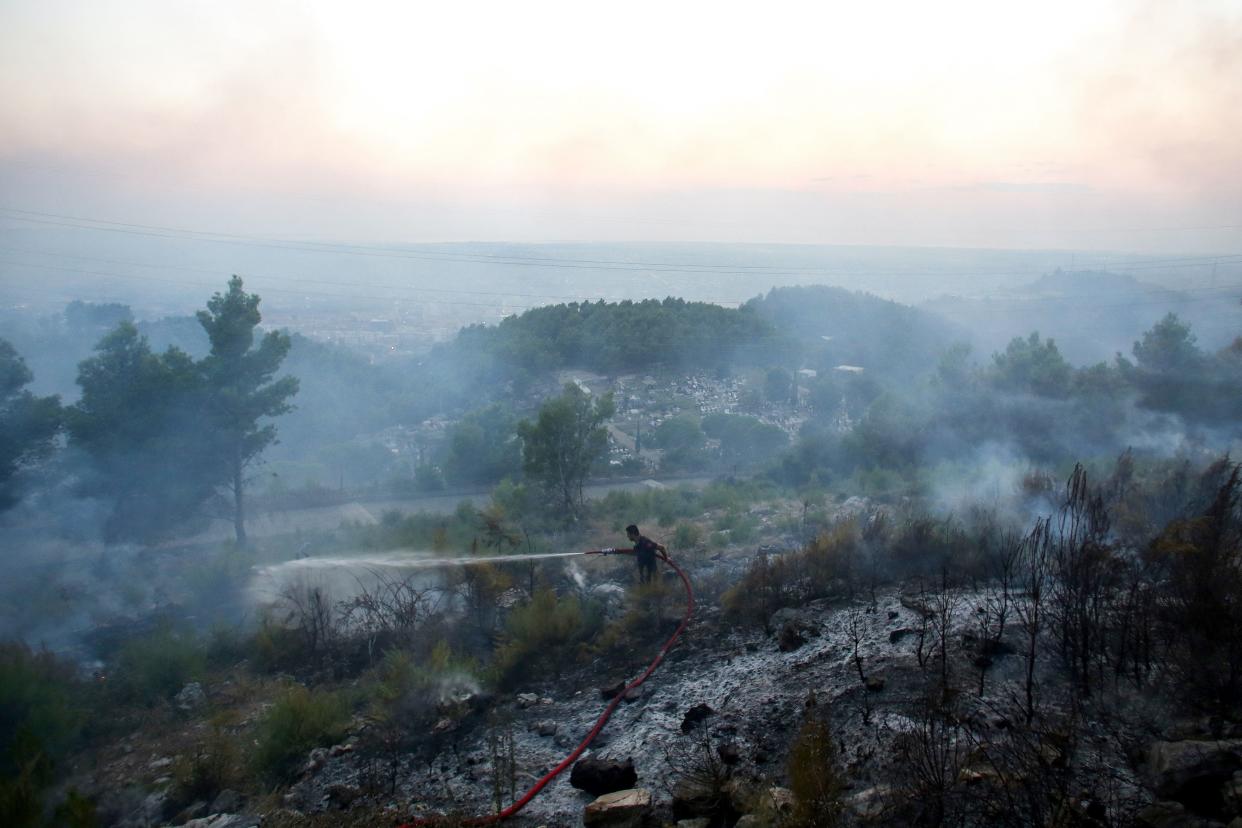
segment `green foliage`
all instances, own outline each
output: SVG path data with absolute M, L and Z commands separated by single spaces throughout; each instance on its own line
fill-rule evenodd
M 206 660 L 204 649 L 193 636 L 179 633 L 169 628 L 164 628 L 148 635 L 130 639 L 119 650 L 109 686 L 120 700 L 150 705 L 172 696 L 182 689 L 186 683 L 201 678 L 205 670 Z
M 495 653 L 494 666 L 498 683 L 503 687 L 511 687 L 548 665 L 557 663 L 569 657 L 574 646 L 588 639 L 600 625 L 600 612 L 597 606 L 584 604 L 574 595 L 558 596 L 554 590 L 546 588 L 537 591 L 528 603 L 514 608 L 506 621 L 503 641 Z
M 224 790 L 239 787 L 246 779 L 244 760 L 240 748 L 242 741 L 228 732 L 221 721 L 214 721 L 206 737 L 195 744 L 192 752 L 178 758 L 172 769 L 173 784 L 170 793 L 170 798 L 175 807 L 183 807 L 199 801 L 209 802 Z
M 796 387 L 792 375 L 783 368 L 771 367 L 766 372 L 764 376 L 764 397 L 769 403 L 778 404 L 790 403 L 793 392 Z
M 806 718 L 790 750 L 787 768 L 790 789 L 794 798 L 793 811 L 785 825 L 795 828 L 833 828 L 843 823 L 845 783 L 828 723 L 828 715 L 812 706 L 808 710 Z
M 122 323 L 95 346 L 96 355 L 79 364 L 78 381 L 82 393 L 78 402 L 66 412 L 70 441 L 94 462 L 83 484 L 87 492 L 108 498 L 113 506 L 104 528 L 107 539 L 155 539 L 184 524 L 211 494 L 224 469 L 218 452 L 207 435 L 212 434 L 202 379 L 191 357 L 174 347 L 157 356 L 131 323 Z M 168 463 L 168 457 L 177 457 L 178 463 Z
M 1242 495 L 1242 467 L 1225 460 L 1222 475 L 1218 470 L 1219 486 L 1202 512 L 1190 518 L 1171 521 L 1152 542 L 1146 556 L 1166 573 L 1159 608 L 1166 627 L 1176 632 L 1171 657 L 1179 693 L 1188 705 L 1219 716 L 1232 717 L 1242 712 L 1242 510 L 1238 504 Z
M 446 641 L 440 641 L 421 664 L 410 651 L 389 650 L 368 677 L 370 702 L 369 714 L 376 727 L 374 747 L 388 752 L 409 750 L 423 737 L 437 716 L 465 714 L 466 710 L 454 697 L 455 691 L 477 687 L 477 666 L 473 660 L 457 657 Z
M 703 541 L 703 531 L 697 524 L 686 522 L 679 522 L 673 534 L 672 548 L 679 551 L 694 549 Z
M 72 666 L 60 662 L 49 652 L 33 652 L 22 643 L 6 642 L 0 645 L 0 775 L 6 778 L 12 777 L 37 754 L 54 761 L 66 755 L 82 731 L 85 715 L 82 690 L 74 679 Z
M 712 304 L 669 298 L 662 301 L 574 303 L 536 308 L 508 318 L 493 328 L 478 326 L 462 330 L 455 345 L 461 357 L 487 358 L 497 363 L 499 377 L 509 374 L 516 368 L 526 371 L 548 371 L 565 367 L 580 367 L 611 374 L 633 371 L 652 371 L 653 365 L 682 370 L 705 367 L 725 367 L 774 335 L 772 327 L 753 313 Z
M 1032 332 L 1027 339 L 1014 338 L 1003 353 L 994 354 L 991 378 L 995 386 L 1004 390 L 1028 393 L 1046 397 L 1063 398 L 1069 393 L 1073 369 L 1063 357 L 1052 339 L 1042 340 L 1037 332 Z
M 722 461 L 729 464 L 750 465 L 766 461 L 788 445 L 788 436 L 779 427 L 763 423 L 756 418 L 742 415 L 716 413 L 703 418 L 702 427 L 706 434 L 720 442 L 720 452 Z
M 279 670 L 292 669 L 303 663 L 307 655 L 304 647 L 304 643 L 298 631 L 280 623 L 269 614 L 264 614 L 251 640 L 250 653 L 255 668 L 261 672 L 274 672 Z
M 53 449 L 55 436 L 61 428 L 62 412 L 58 397 L 37 397 L 22 389 L 34 378 L 22 358 L 7 340 L 0 339 L 0 511 L 11 508 L 20 498 L 16 478 L 19 472 L 34 465 L 48 456 Z
M 257 740 L 253 755 L 254 768 L 264 777 L 272 781 L 282 781 L 289 778 L 312 748 L 332 745 L 344 737 L 350 720 L 350 706 L 344 694 L 310 690 L 296 684 L 283 692 L 259 722 Z
M 226 293 L 216 293 L 196 316 L 208 336 L 211 346 L 210 354 L 197 366 L 205 380 L 206 399 L 212 418 L 212 441 L 227 464 L 225 478 L 216 482 L 228 486 L 233 494 L 235 531 L 238 543 L 245 543 L 243 503 L 244 471 L 276 438 L 276 426 L 265 420 L 288 412 L 292 408 L 288 401 L 298 390 L 298 379 L 291 377 L 273 378 L 290 348 L 290 337 L 281 331 L 268 331 L 255 347 L 255 330 L 260 322 L 259 295 L 244 293 L 241 277 L 232 276 Z
M 731 511 L 717 519 L 714 527 L 717 532 L 726 533 L 730 543 L 743 544 L 750 542 L 756 537 L 759 524 L 758 518 L 745 512 Z
M 449 436 L 447 457 L 444 464 L 446 478 L 455 485 L 492 483 L 514 475 L 521 469 L 521 445 L 516 432 L 517 420 L 507 408 L 497 403 L 469 413 L 453 427 Z
M 791 341 L 797 339 L 798 347 L 786 346 L 777 351 L 777 341 L 770 350 L 782 355 L 784 359 L 769 359 L 765 364 L 790 364 L 798 353 L 802 364 L 817 368 L 821 374 L 828 374 L 836 365 L 846 364 L 865 367 L 868 372 L 903 379 L 921 376 L 934 368 L 936 356 L 956 334 L 949 326 L 933 315 L 864 293 L 828 286 L 776 288 L 744 305 L 742 309 L 769 323 Z
M 589 395 L 573 383 L 567 383 L 561 395 L 543 404 L 535 422 L 523 421 L 517 426 L 522 442 L 525 473 L 533 480 L 538 481 L 554 498 L 553 508 L 561 510 L 567 519 L 576 521 L 582 514 L 584 505 L 583 485 L 592 468 L 602 457 L 607 447 L 607 431 L 602 425 L 614 412 L 612 396 L 608 394 L 593 401 Z
M 669 626 L 674 621 L 667 613 L 677 610 L 678 589 L 657 578 L 649 582 L 637 584 L 630 588 L 627 594 L 627 608 L 621 617 L 605 626 L 592 641 L 590 646 L 593 652 L 615 656 L 619 655 L 632 656 L 647 649 L 670 632 Z
M 82 795 L 75 789 L 71 788 L 67 793 L 64 801 L 59 804 L 55 810 L 54 816 L 55 824 L 64 828 L 96 828 L 99 824 L 96 807 L 93 801 Z
M 721 604 L 727 617 L 735 621 L 753 625 L 766 625 L 773 612 L 784 607 L 794 605 L 799 599 L 795 584 L 796 572 L 788 559 L 759 555 L 752 562 L 743 578 L 727 590 L 721 597 Z
M 0 645 L 0 824 L 16 826 L 42 825 L 43 793 L 53 781 L 57 767 L 74 748 L 82 733 L 86 718 L 86 700 L 83 688 L 74 680 L 72 667 L 59 662 L 48 652 L 33 652 L 22 643 L 7 642 Z

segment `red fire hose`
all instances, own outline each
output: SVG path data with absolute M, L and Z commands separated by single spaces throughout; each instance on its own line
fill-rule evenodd
M 555 767 L 541 778 L 522 796 L 509 806 L 495 814 L 468 820 L 463 825 L 485 825 L 501 821 L 516 814 L 532 800 L 555 778 L 574 763 L 601 731 L 616 708 L 630 691 L 640 686 L 659 666 L 667 653 L 688 626 L 695 604 L 691 583 L 683 570 L 673 561 L 664 554 L 659 557 L 676 572 L 685 587 L 687 603 L 684 615 L 678 627 L 663 645 L 644 672 L 625 686 L 609 703 L 581 743 Z M 435 823 L 435 818 L 421 818 L 404 824 L 398 828 L 414 828 Z M 624 549 L 593 550 L 583 554 L 632 554 L 632 550 Z

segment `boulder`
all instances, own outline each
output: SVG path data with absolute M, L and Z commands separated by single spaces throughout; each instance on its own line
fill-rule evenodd
M 676 782 L 672 789 L 672 810 L 674 819 L 679 820 L 700 817 L 713 817 L 721 809 L 725 798 L 723 792 L 712 788 L 703 782 L 683 777 Z
M 915 634 L 917 631 L 910 628 L 901 628 L 890 631 L 889 636 L 890 643 L 894 644 L 898 643 L 907 636 Z
M 356 786 L 345 784 L 333 784 L 328 789 L 328 796 L 331 803 L 337 807 L 347 810 L 362 794 L 362 791 Z
M 743 775 L 736 775 L 727 780 L 723 786 L 723 793 L 729 810 L 736 814 L 744 814 L 751 811 L 757 799 L 758 781 Z
M 183 828 L 257 828 L 260 823 L 260 818 L 256 816 L 250 816 L 235 814 L 216 814 L 209 816 L 192 820 L 184 824 Z
M 799 648 L 805 644 L 808 639 L 818 635 L 818 627 L 806 615 L 798 610 L 789 608 L 782 608 L 774 613 L 770 618 L 768 624 L 768 629 L 776 631 L 778 646 L 781 652 L 790 652 Z
M 710 824 L 711 824 L 709 818 L 696 818 L 692 819 L 687 819 L 676 822 L 676 828 L 709 828 Z
M 1231 779 L 1226 782 L 1222 788 L 1221 797 L 1227 812 L 1242 817 L 1242 771 L 1235 771 Z
M 797 650 L 806 643 L 806 640 L 798 629 L 792 624 L 786 624 L 782 626 L 778 635 L 778 649 L 782 652 L 791 652 Z
M 558 727 L 558 723 L 553 720 L 542 720 L 531 725 L 531 730 L 540 736 L 548 737 L 553 736 L 557 733 Z
M 854 812 L 861 821 L 874 821 L 882 818 L 892 803 L 894 796 L 894 790 L 891 786 L 882 784 L 871 787 L 858 792 L 848 797 L 846 803 L 850 810 Z
M 599 688 L 599 692 L 602 699 L 606 700 L 610 700 L 625 691 L 627 682 L 623 679 L 615 683 L 603 686 Z
M 908 595 L 901 595 L 899 599 L 901 605 L 907 609 L 929 619 L 935 617 L 935 612 L 928 606 L 916 597 Z
M 1231 781 L 1235 772 L 1242 769 L 1242 739 L 1214 741 L 1199 741 L 1191 740 L 1172 742 L 1163 741 L 1154 743 L 1148 752 L 1148 778 L 1158 797 L 1183 803 L 1201 813 L 1211 813 L 1221 810 L 1224 785 Z
M 794 804 L 793 792 L 786 788 L 773 786 L 764 791 L 760 798 L 760 807 L 782 816 L 786 816 L 792 812 Z
M 211 802 L 208 811 L 214 814 L 237 812 L 241 807 L 243 802 L 242 796 L 236 791 L 231 789 L 227 789 L 220 792 Z
M 185 712 L 190 712 L 198 709 L 206 704 L 206 696 L 199 682 L 192 682 L 185 685 L 174 698 L 174 702 L 177 708 Z
M 312 775 L 324 767 L 329 757 L 329 753 L 327 749 L 321 747 L 315 748 L 309 753 L 308 760 L 302 770 L 302 775 Z
M 531 707 L 539 702 L 539 695 L 532 693 L 521 693 L 516 696 L 517 704 L 523 709 Z
M 715 715 L 715 712 L 708 704 L 700 703 L 688 709 L 683 718 L 681 725 L 681 730 L 683 734 L 691 732 L 696 726 L 704 721 L 708 718 Z
M 574 787 L 596 796 L 634 788 L 637 781 L 637 775 L 631 757 L 622 762 L 588 757 L 580 760 L 573 766 L 570 776 L 570 784 Z
M 583 826 L 597 826 L 601 828 L 639 828 L 650 811 L 652 798 L 649 789 L 628 789 L 605 794 L 586 806 L 583 813 Z

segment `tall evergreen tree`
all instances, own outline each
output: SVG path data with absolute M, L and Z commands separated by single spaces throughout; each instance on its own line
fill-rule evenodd
M 131 321 L 124 321 L 97 343 L 95 355 L 79 364 L 77 381 L 82 391 L 79 401 L 66 412 L 70 443 L 92 460 L 83 480 L 84 491 L 110 499 L 112 509 L 104 528 L 108 540 L 149 540 L 166 534 L 192 517 L 212 492 L 222 470 L 204 408 L 202 377 L 190 355 L 174 347 L 156 355 Z
M 33 380 L 33 375 L 16 349 L 6 340 L 0 339 L 0 511 L 10 508 L 20 499 L 14 481 L 20 471 L 47 456 L 52 450 L 55 437 L 61 426 L 61 408 L 57 397 L 38 397 L 22 389 Z
M 562 395 L 544 403 L 535 422 L 523 421 L 517 427 L 522 441 L 525 472 L 541 484 L 554 498 L 555 504 L 569 520 L 574 521 L 580 517 L 583 507 L 583 485 L 592 467 L 604 454 L 607 448 L 607 431 L 602 425 L 615 412 L 612 395 L 608 394 L 593 401 L 590 395 L 573 383 L 566 383 Z
M 275 439 L 277 432 L 274 424 L 262 421 L 292 410 L 288 400 L 298 391 L 298 380 L 293 377 L 273 378 L 290 348 L 290 337 L 283 332 L 269 331 L 255 346 L 255 331 L 261 319 L 258 295 L 244 292 L 242 278 L 233 275 L 225 293 L 215 293 L 205 309 L 195 315 L 210 339 L 211 352 L 200 364 L 205 383 L 209 409 L 214 422 L 215 437 L 228 467 L 226 486 L 232 495 L 236 539 L 239 545 L 246 542 L 244 502 L 245 471 Z

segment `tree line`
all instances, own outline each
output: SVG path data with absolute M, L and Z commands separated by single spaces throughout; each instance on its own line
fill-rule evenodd
M 0 341 L 0 383 L 3 444 L 0 448 L 0 490 L 8 507 L 17 502 L 22 473 L 30 471 L 54 452 L 63 433 L 66 452 L 60 467 L 77 493 L 100 498 L 109 505 L 103 532 L 108 541 L 156 539 L 186 524 L 211 498 L 227 497 L 238 544 L 245 544 L 245 492 L 248 471 L 277 437 L 273 418 L 289 411 L 298 387 L 297 378 L 275 376 L 290 347 L 289 335 L 275 330 L 258 336 L 260 297 L 244 292 L 242 279 L 234 275 L 224 292 L 215 294 L 195 316 L 210 341 L 210 353 L 197 361 L 175 345 L 158 354 L 126 315 L 96 344 L 93 355 L 78 365 L 77 382 L 82 393 L 75 404 L 62 407 L 58 397 L 36 397 L 24 388 L 33 379 L 23 359 L 8 342 Z

